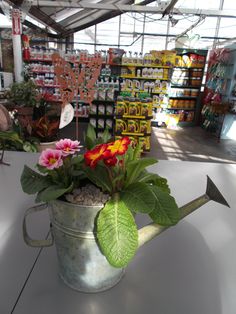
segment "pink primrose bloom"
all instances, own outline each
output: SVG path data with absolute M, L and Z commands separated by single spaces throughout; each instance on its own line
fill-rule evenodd
M 56 143 L 56 149 L 61 151 L 63 156 L 67 156 L 71 154 L 74 154 L 75 152 L 79 152 L 82 146 L 78 145 L 81 143 L 78 141 L 73 141 L 69 139 L 62 139 Z
M 48 169 L 52 170 L 52 169 L 61 167 L 63 164 L 62 156 L 62 152 L 58 150 L 52 149 L 45 149 L 47 150 L 43 150 L 39 158 L 39 165 L 46 167 Z

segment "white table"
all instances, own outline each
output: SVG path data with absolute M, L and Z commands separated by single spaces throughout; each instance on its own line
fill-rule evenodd
M 168 178 L 172 193 L 180 206 L 199 196 L 205 192 L 206 180 L 206 173 L 210 176 L 231 206 L 231 209 L 210 201 L 205 205 L 179 223 L 145 245 L 141 248 L 127 269 L 124 277 L 118 285 L 106 292 L 94 294 L 85 294 L 74 291 L 64 285 L 57 275 L 57 262 L 55 248 L 44 248 L 41 253 L 20 295 L 21 286 L 34 262 L 38 250 L 25 246 L 22 241 L 21 222 L 25 208 L 32 203 L 32 199 L 20 192 L 19 176 L 24 163 L 31 165 L 36 161 L 36 156 L 22 153 L 7 153 L 6 157 L 13 165 L 9 168 L 0 166 L 1 187 L 0 192 L 5 206 L 1 208 L 0 214 L 9 218 L 8 227 L 3 234 L 3 238 L 8 235 L 13 240 L 0 246 L 0 260 L 2 265 L 2 259 L 9 262 L 9 269 L 5 269 L 4 283 L 0 279 L 1 291 L 3 293 L 8 275 L 16 279 L 7 284 L 8 289 L 5 293 L 3 302 L 0 306 L 0 313 L 9 313 L 6 305 L 16 305 L 12 314 L 114 314 L 118 313 L 127 314 L 155 313 L 164 314 L 235 314 L 236 304 L 236 165 L 226 164 L 202 163 L 175 161 L 161 161 L 150 169 Z M 48 227 L 48 218 L 43 216 L 40 221 L 37 217 L 32 223 L 39 228 L 38 233 L 42 236 Z M 13 185 L 14 199 L 7 197 L 7 192 L 10 188 L 10 181 Z M 142 216 L 137 219 L 140 226 L 145 223 L 146 218 Z M 11 215 L 6 213 L 9 208 L 13 210 Z M 15 174 L 15 180 L 9 177 Z M 2 173 L 5 178 L 2 183 Z M 17 301 L 17 291 L 20 296 Z M 1 193 L 4 186 L 5 193 Z M 2 279 L 2 266 L 0 269 Z

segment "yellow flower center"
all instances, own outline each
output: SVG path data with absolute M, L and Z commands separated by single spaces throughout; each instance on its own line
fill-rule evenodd
M 55 163 L 57 160 L 58 159 L 52 158 L 49 159 L 49 164 L 51 164 L 51 165 Z

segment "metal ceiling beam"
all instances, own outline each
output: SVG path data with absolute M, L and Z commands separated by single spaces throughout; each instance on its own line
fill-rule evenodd
M 67 8 L 74 8 L 93 9 L 97 9 L 111 11 L 129 12 L 146 13 L 150 13 L 163 14 L 164 10 L 160 7 L 148 6 L 139 5 L 115 4 L 91 3 L 83 0 L 79 2 L 71 0 L 72 1 L 52 1 L 34 0 L 33 5 L 39 4 L 41 6 L 52 6 L 56 7 L 61 6 Z M 217 17 L 236 18 L 236 13 L 231 13 L 227 10 L 196 9 L 182 8 L 177 9 L 173 7 L 172 14 L 180 15 L 184 14 L 205 15 L 213 17 Z
M 81 25 L 73 27 L 65 33 L 68 35 L 71 33 L 73 33 L 84 29 L 94 25 L 105 21 L 106 20 L 113 18 L 122 14 L 123 12 L 118 10 L 114 11 L 107 11 L 107 13 L 101 14 L 103 15 L 99 17 L 91 20 Z M 154 1 L 155 0 L 145 0 L 140 3 L 141 5 L 145 5 L 150 3 Z M 91 15 L 91 10 L 86 10 L 86 12 L 90 13 Z M 135 1 L 129 0 L 129 4 L 134 2 Z M 79 18 L 78 21 L 79 22 L 80 22 Z M 99 11 L 94 11 L 97 12 Z M 83 19 L 83 16 L 82 17 Z
M 57 23 L 49 16 L 42 11 L 40 9 L 38 6 L 34 6 L 29 9 L 29 14 L 45 24 L 45 25 L 50 27 L 55 31 L 63 35 L 63 34 L 65 31 L 65 30 L 61 25 Z M 17 8 L 22 9 L 21 6 L 23 2 L 23 0 L 6 0 L 9 4 L 10 5 L 14 7 L 19 7 Z
M 164 17 L 164 16 L 169 14 L 173 9 L 175 5 L 179 0 L 171 0 L 171 2 L 170 3 L 164 11 L 162 16 Z

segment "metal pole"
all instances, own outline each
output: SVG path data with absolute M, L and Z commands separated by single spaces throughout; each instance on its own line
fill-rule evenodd
M 165 50 L 169 49 L 168 48 L 168 38 L 170 27 L 170 18 L 168 19 L 167 28 L 167 33 L 165 45 Z
M 215 32 L 215 37 L 218 38 L 220 26 L 221 18 L 222 17 L 218 17 L 217 20 Z M 224 0 L 222 0 L 220 1 L 219 10 L 223 10 Z M 217 40 L 216 38 L 213 43 L 213 44 L 212 48 L 214 49 L 216 48 Z
M 143 28 L 143 32 L 141 33 L 143 33 L 142 37 L 141 46 L 141 52 L 143 55 L 144 41 L 144 37 L 145 29 L 146 17 L 146 13 L 144 13 Z
M 119 22 L 118 35 L 118 48 L 120 48 L 120 38 L 121 24 L 121 15 L 119 15 Z
M 20 10 L 18 9 L 12 9 L 12 37 L 13 45 L 14 65 L 14 69 L 15 81 L 18 82 L 24 81 L 23 80 L 22 72 L 23 70 L 22 52 L 21 39 L 22 28 L 21 21 L 21 17 Z

